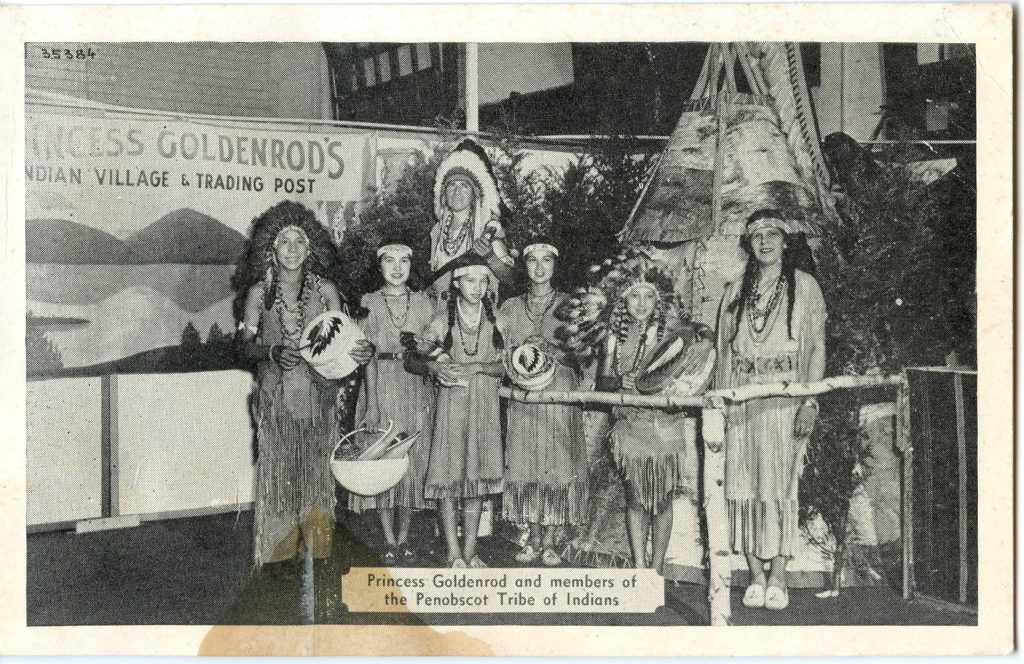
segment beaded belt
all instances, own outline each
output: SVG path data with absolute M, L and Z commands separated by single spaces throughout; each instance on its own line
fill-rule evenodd
M 791 354 L 782 354 L 777 356 L 761 357 L 746 357 L 739 355 L 733 356 L 733 373 L 748 374 L 775 374 L 792 372 L 796 370 L 796 357 Z
M 406 356 L 406 352 L 381 352 L 376 354 L 377 359 L 382 360 L 387 360 L 396 361 L 403 360 Z

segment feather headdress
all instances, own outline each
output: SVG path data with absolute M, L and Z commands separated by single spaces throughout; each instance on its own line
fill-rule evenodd
M 669 269 L 652 258 L 641 249 L 629 248 L 612 259 L 606 259 L 602 264 L 591 266 L 587 285 L 576 289 L 556 310 L 555 314 L 563 323 L 556 331 L 556 338 L 573 353 L 581 364 L 587 364 L 595 357 L 598 349 L 609 333 L 621 335 L 628 322 L 625 300 L 627 293 L 638 287 L 650 287 L 658 294 L 658 301 L 651 322 L 664 329 L 665 321 L 675 319 L 679 308 L 678 296 L 674 290 L 674 277 Z
M 484 234 L 486 228 L 493 220 L 500 221 L 503 216 L 505 206 L 500 193 L 496 176 L 486 151 L 479 145 L 470 139 L 465 139 L 441 162 L 435 175 L 433 190 L 434 212 L 439 222 L 444 226 L 451 223 L 452 213 L 445 202 L 445 188 L 452 179 L 460 179 L 470 182 L 474 191 L 473 227 L 472 231 L 474 239 Z M 436 270 L 442 266 L 434 262 L 431 267 Z

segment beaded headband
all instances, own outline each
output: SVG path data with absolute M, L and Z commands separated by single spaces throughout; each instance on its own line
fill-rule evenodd
M 305 230 L 296 225 L 289 225 L 282 228 L 275 237 L 274 242 L 274 246 L 276 247 L 280 240 L 282 235 L 287 231 L 292 230 L 297 231 L 308 244 L 309 242 L 309 238 Z
M 452 278 L 455 279 L 468 274 L 479 273 L 480 276 L 485 276 L 489 278 L 491 277 L 491 272 L 488 266 L 484 265 L 467 265 L 454 269 L 452 272 Z
M 535 243 L 529 245 L 524 248 L 523 253 L 524 258 L 531 253 L 537 253 L 546 252 L 551 254 L 556 257 L 559 256 L 559 252 L 557 248 L 550 244 L 546 243 Z
M 786 233 L 790 232 L 790 226 L 785 220 L 772 217 L 761 217 L 747 224 L 745 231 L 746 235 L 751 235 L 758 230 L 769 228 L 774 228 Z
M 376 253 L 377 257 L 380 258 L 386 254 L 391 255 L 397 258 L 401 258 L 407 256 L 411 257 L 413 252 L 409 246 L 397 243 L 381 246 Z

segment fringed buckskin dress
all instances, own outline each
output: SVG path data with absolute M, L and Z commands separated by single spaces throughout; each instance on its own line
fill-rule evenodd
M 433 386 L 422 377 L 405 371 L 403 358 L 399 354 L 404 352 L 400 337 L 402 331 L 420 334 L 428 326 L 433 314 L 433 308 L 428 297 L 420 292 L 409 292 L 407 308 L 405 296 L 387 298 L 382 289 L 363 296 L 361 304 L 369 313 L 360 325 L 369 340 L 375 345 L 377 351 L 373 361 L 377 368 L 376 395 L 382 428 L 392 420 L 395 433 L 404 432 L 412 434 L 418 431 L 422 433 L 409 454 L 409 469 L 401 481 L 388 491 L 373 497 L 365 497 L 351 494 L 349 508 L 357 512 L 372 508 L 387 509 L 399 506 L 425 510 L 428 505 L 423 496 L 423 484 L 429 455 L 432 420 Z M 366 413 L 368 396 L 365 381 L 357 405 L 355 422 L 361 422 Z
M 426 499 L 454 499 L 479 497 L 502 492 L 504 459 L 502 445 L 498 388 L 500 379 L 477 373 L 465 379 L 469 386 L 438 387 L 425 488 Z M 500 361 L 500 351 L 493 346 L 492 325 L 481 310 L 478 343 L 476 334 L 471 330 L 453 330 L 453 343 L 448 355 L 457 363 Z M 432 320 L 425 336 L 441 346 L 448 330 L 448 312 L 443 308 Z M 463 325 L 456 314 L 456 326 Z
M 587 515 L 588 467 L 582 412 L 578 406 L 553 404 L 529 404 L 509 400 L 507 408 L 505 488 L 503 496 L 503 517 L 518 524 L 537 523 L 544 525 L 580 524 Z M 527 310 L 527 294 L 503 302 L 498 314 L 508 349 L 513 349 L 531 337 L 538 336 L 553 343 L 555 330 L 561 323 L 553 314 L 566 295 L 554 291 L 539 316 Z M 551 384 L 546 389 L 558 391 L 576 391 L 579 381 L 575 370 L 558 362 Z
M 329 467 L 329 457 L 340 433 L 336 405 L 338 384 L 322 377 L 305 362 L 286 372 L 268 358 L 258 363 L 256 391 L 253 402 L 257 443 L 254 550 L 255 566 L 291 559 L 300 553 L 300 533 L 315 558 L 328 558 L 334 528 L 335 482 Z M 262 308 L 257 338 L 259 344 L 271 345 L 285 344 L 297 349 L 299 335 L 293 340 L 283 333 L 278 303 L 268 311 Z M 307 293 L 303 318 L 306 323 L 327 309 L 321 290 L 321 282 L 316 276 L 307 276 L 304 289 Z
M 794 438 L 794 420 L 802 398 L 776 397 L 748 401 L 726 406 L 726 495 L 729 510 L 732 548 L 767 560 L 776 556 L 792 556 L 798 540 L 798 485 L 807 440 Z M 824 347 L 826 312 L 820 288 L 812 276 L 798 270 L 795 274 L 795 299 L 792 317 L 793 339 L 789 338 L 787 322 L 788 295 L 784 292 L 759 335 L 754 331 L 746 314 L 736 327 L 735 315 L 725 309 L 739 294 L 740 283 L 730 284 L 726 289 L 719 317 L 717 388 L 732 388 L 750 384 L 819 380 L 822 376 L 809 375 L 811 352 L 819 344 Z
M 614 420 L 610 436 L 614 458 L 627 484 L 627 490 L 635 492 L 634 499 L 651 512 L 655 512 L 669 494 L 694 493 L 697 488 L 698 461 L 696 420 L 681 413 L 671 413 L 655 408 L 640 408 L 628 406 L 615 406 L 612 412 Z M 638 362 L 634 352 L 621 350 L 622 366 L 642 366 L 650 360 L 658 345 L 656 327 L 647 329 L 646 351 Z M 639 393 L 634 389 L 631 394 Z

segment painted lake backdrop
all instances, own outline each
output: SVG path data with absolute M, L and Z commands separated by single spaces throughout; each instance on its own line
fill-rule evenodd
M 243 248 L 252 218 L 283 199 L 297 200 L 312 208 L 339 240 L 353 206 L 363 199 L 367 136 L 319 128 L 318 133 L 237 125 L 213 126 L 172 119 L 92 117 L 88 110 L 61 114 L 28 105 L 26 140 L 26 259 L 27 371 L 30 376 L 101 375 L 109 373 L 199 371 L 233 366 L 229 343 L 234 329 L 230 277 Z

